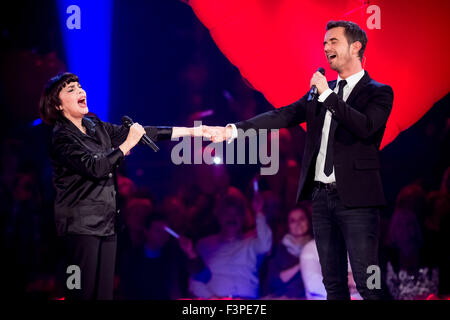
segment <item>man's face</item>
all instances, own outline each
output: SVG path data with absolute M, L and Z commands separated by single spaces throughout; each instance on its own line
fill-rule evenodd
M 71 82 L 64 87 L 59 94 L 59 97 L 61 101 L 61 105 L 60 107 L 66 117 L 81 118 L 88 113 L 88 110 L 86 97 L 86 93 L 78 82 Z
M 326 32 L 323 44 L 324 46 L 324 52 L 326 56 L 327 60 L 330 65 L 331 69 L 332 69 L 338 72 L 353 63 L 354 59 L 359 59 L 357 56 L 357 49 L 354 44 L 350 45 L 349 44 L 345 36 L 345 31 L 344 27 L 338 27 L 330 29 Z

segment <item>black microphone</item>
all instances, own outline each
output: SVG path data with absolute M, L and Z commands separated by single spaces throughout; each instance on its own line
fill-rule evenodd
M 315 85 L 314 84 L 311 88 L 310 93 L 309 91 L 308 101 L 312 101 L 311 100 L 318 97 L 318 93 L 317 89 Z M 316 70 L 319 72 L 323 75 L 325 75 L 325 69 L 321 67 L 320 67 Z
M 140 142 L 152 148 L 155 152 L 159 151 L 159 147 L 145 134 L 144 134 L 141 139 Z M 129 117 L 127 116 L 123 116 L 121 120 L 122 120 L 122 124 L 127 128 L 129 128 L 134 124 L 133 120 Z

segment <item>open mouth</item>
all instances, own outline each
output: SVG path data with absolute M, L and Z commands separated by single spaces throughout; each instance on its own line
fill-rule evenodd
M 328 56 L 328 61 L 331 61 L 336 58 L 336 55 L 333 54 Z
M 87 107 L 86 101 L 86 97 L 82 97 L 78 100 L 78 104 L 82 107 Z

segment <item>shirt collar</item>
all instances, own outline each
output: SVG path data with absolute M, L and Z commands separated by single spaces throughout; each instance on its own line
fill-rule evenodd
M 351 90 L 352 89 L 353 89 L 356 84 L 362 79 L 365 73 L 365 71 L 363 68 L 362 70 L 346 78 L 347 84 Z M 338 87 L 339 81 L 344 80 L 338 75 L 336 86 L 337 87 Z

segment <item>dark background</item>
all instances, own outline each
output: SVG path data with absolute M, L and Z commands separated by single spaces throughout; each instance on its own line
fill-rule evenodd
M 201 25 L 188 5 L 176 0 L 141 0 L 123 1 L 115 0 L 114 5 L 112 34 L 109 121 L 120 124 L 120 118 L 125 114 L 145 125 L 193 126 L 196 112 L 213 109 L 214 115 L 201 119 L 204 124 L 221 125 L 247 118 L 273 108 L 260 93 L 247 86 L 239 72 L 223 55 L 214 44 L 206 28 Z M 41 237 L 51 242 L 55 235 L 52 222 L 53 189 L 51 183 L 51 168 L 47 152 L 51 129 L 42 124 L 36 126 L 32 124 L 38 117 L 38 101 L 42 88 L 48 79 L 59 72 L 68 70 L 55 1 L 22 0 L 0 5 L 0 40 L 1 44 L 0 63 L 0 116 L 2 120 L 0 131 L 1 168 L 0 172 L 2 244 L 9 249 L 8 253 L 15 257 L 18 249 L 15 243 L 8 242 L 8 220 L 15 208 L 8 197 L 12 196 L 20 175 L 30 174 L 34 177 L 36 202 L 42 220 Z M 448 93 L 432 107 L 419 122 L 400 134 L 395 140 L 381 151 L 382 175 L 389 206 L 382 213 L 387 224 L 393 211 L 396 198 L 401 188 L 412 183 L 419 183 L 426 192 L 439 189 L 444 172 L 449 165 L 449 128 L 450 128 Z M 205 181 L 209 176 L 191 172 L 191 165 L 175 166 L 169 159 L 174 142 L 161 142 L 159 154 L 144 148 L 136 148 L 120 171 L 151 194 L 157 203 L 168 195 L 174 195 L 180 187 L 194 185 L 214 185 L 214 181 Z M 226 171 L 231 184 L 246 193 L 251 180 L 259 170 L 259 165 L 226 165 L 217 170 Z M 304 131 L 300 127 L 289 130 L 292 136 L 292 156 L 300 163 L 303 150 Z M 14 265 L 2 264 L 6 271 L 18 275 L 11 277 L 11 290 L 21 294 L 27 279 L 17 279 L 23 272 Z M 48 257 L 55 260 L 49 247 Z M 43 270 L 34 272 L 49 272 L 44 265 Z M 22 287 L 16 284 L 22 280 Z M 212 186 L 210 192 L 217 191 Z

